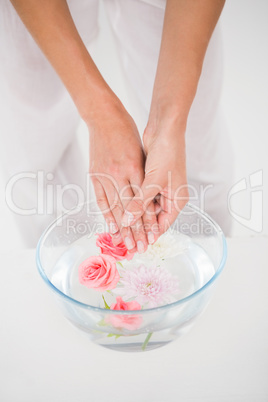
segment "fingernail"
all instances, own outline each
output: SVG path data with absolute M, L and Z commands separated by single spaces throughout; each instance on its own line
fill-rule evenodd
M 110 222 L 109 226 L 109 230 L 111 234 L 116 234 L 114 233 L 118 232 L 119 229 L 116 223 L 112 222 Z
M 128 250 L 130 250 L 134 247 L 134 243 L 130 237 L 125 237 L 124 241 L 126 246 Z
M 158 224 L 156 222 L 154 225 L 153 223 L 152 229 L 154 234 L 158 235 L 160 231 L 160 228 Z
M 137 243 L 137 247 L 138 251 L 140 254 L 144 252 L 145 248 L 144 249 L 144 245 L 142 241 L 138 240 Z
M 134 219 L 134 215 L 130 212 L 129 211 L 125 211 L 125 212 L 122 219 L 121 224 L 124 227 L 128 227 L 132 223 Z
M 147 234 L 149 244 L 153 244 L 155 240 L 154 235 L 152 231 L 148 232 L 148 236 Z

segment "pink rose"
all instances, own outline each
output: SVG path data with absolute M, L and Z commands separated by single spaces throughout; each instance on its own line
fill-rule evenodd
M 98 256 L 91 256 L 81 263 L 78 269 L 79 271 L 79 282 L 87 287 L 100 291 L 103 291 L 115 288 L 120 278 L 116 265 L 116 260 L 111 256 L 102 254 Z
M 118 261 L 125 259 L 130 260 L 134 257 L 134 253 L 129 253 L 128 250 L 125 245 L 124 242 L 122 242 L 115 246 L 113 244 L 111 235 L 108 233 L 100 233 L 96 241 L 96 245 L 101 248 L 101 253 L 112 256 L 113 257 Z
M 142 317 L 139 315 L 111 315 L 108 319 L 109 321 L 114 327 L 119 328 L 124 328 L 130 330 L 134 330 L 139 328 L 142 322 Z M 110 306 L 110 310 L 141 310 L 141 306 L 138 302 L 134 301 L 130 302 L 124 302 L 121 297 L 117 297 L 115 301 L 118 301 Z

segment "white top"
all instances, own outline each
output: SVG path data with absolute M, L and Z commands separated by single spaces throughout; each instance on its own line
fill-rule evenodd
M 210 402 L 263 402 L 268 400 L 268 346 L 267 342 L 268 326 L 268 240 L 264 237 L 254 238 L 235 238 L 228 240 L 229 255 L 227 265 L 221 277 L 213 299 L 208 308 L 189 334 L 162 348 L 149 352 L 133 354 L 115 352 L 96 346 L 65 320 L 57 308 L 52 294 L 39 276 L 35 264 L 35 252 L 31 250 L 0 255 L 1 270 L 0 293 L 1 310 L 0 375 L 0 400 L 7 402 L 86 402 L 191 402 L 199 401 Z
M 144 2 L 149 4 L 160 8 L 165 9 L 166 4 L 166 0 L 141 0 Z

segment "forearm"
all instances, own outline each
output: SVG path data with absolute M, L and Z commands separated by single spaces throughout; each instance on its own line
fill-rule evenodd
M 110 105 L 110 99 L 120 102 L 119 101 L 104 80 L 98 70 L 87 50 L 78 33 L 65 0 L 10 0 L 25 25 L 37 43 L 60 77 L 75 103 L 80 114 L 85 121 L 95 120 L 94 119 L 100 108 L 99 106 L 104 107 L 106 103 Z
M 167 0 L 160 53 L 151 106 L 149 125 L 156 128 L 164 119 L 175 120 L 182 126 L 182 128 L 186 126 L 187 119 L 191 105 L 195 96 L 204 58 L 208 44 L 225 2 L 224 0 Z

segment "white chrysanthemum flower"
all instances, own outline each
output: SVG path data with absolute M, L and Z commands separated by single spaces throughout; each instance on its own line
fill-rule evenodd
M 178 293 L 179 289 L 177 278 L 171 275 L 167 269 L 162 267 L 148 267 L 141 265 L 136 268 L 125 271 L 119 283 L 120 283 L 119 287 L 113 289 L 113 293 L 120 295 L 126 300 L 133 298 L 143 306 L 150 307 L 155 307 L 167 304 L 175 301 L 174 294 Z
M 167 232 L 160 236 L 159 239 L 153 244 L 148 246 L 148 248 L 146 252 L 140 255 L 141 259 L 151 260 L 152 261 L 161 260 L 172 257 L 184 252 L 189 246 L 190 240 L 188 236 L 179 233 L 173 234 Z

